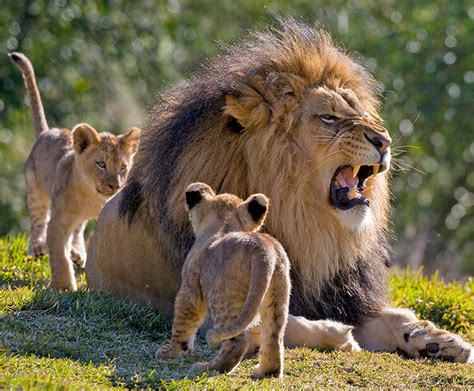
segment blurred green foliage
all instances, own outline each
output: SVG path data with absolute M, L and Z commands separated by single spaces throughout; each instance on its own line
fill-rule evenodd
M 123 132 L 127 127 L 143 124 L 147 109 L 153 104 L 154 96 L 163 86 L 173 84 L 189 76 L 205 58 L 217 54 L 220 45 L 238 41 L 251 29 L 261 29 L 275 21 L 271 14 L 291 15 L 326 27 L 341 44 L 371 70 L 384 85 L 384 117 L 395 141 L 393 151 L 395 155 L 393 184 L 394 206 L 392 216 L 394 236 L 395 261 L 416 268 L 423 264 L 428 271 L 440 269 L 445 276 L 474 273 L 474 220 L 472 209 L 474 202 L 474 127 L 472 121 L 474 102 L 474 52 L 471 47 L 474 34 L 474 3 L 444 0 L 411 2 L 354 0 L 282 0 L 268 1 L 232 0 L 210 1 L 182 0 L 129 2 L 125 0 L 67 1 L 0 0 L 0 234 L 25 230 L 28 226 L 22 167 L 34 140 L 29 111 L 25 105 L 25 91 L 20 74 L 6 56 L 12 50 L 24 51 L 34 63 L 50 126 L 70 127 L 80 121 L 88 121 L 101 131 Z
M 429 319 L 442 328 L 469 335 L 474 336 L 472 328 L 474 319 L 474 280 L 471 276 L 463 285 L 455 282 L 445 283 L 440 280 L 437 272 L 433 274 L 430 278 L 423 276 L 421 268 L 417 273 L 413 273 L 409 270 L 404 270 L 390 275 L 389 285 L 392 293 L 392 304 L 396 307 L 409 308 L 413 310 L 420 319 Z

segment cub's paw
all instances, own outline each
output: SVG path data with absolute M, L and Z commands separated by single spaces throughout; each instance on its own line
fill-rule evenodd
M 406 328 L 403 337 L 406 343 L 406 349 L 404 352 L 409 356 L 417 358 L 425 358 L 438 359 L 451 362 L 474 363 L 474 351 L 472 346 L 468 343 L 463 341 L 460 336 L 437 328 L 432 322 L 426 321 L 410 322 L 405 324 Z
M 192 376 L 191 377 L 200 375 L 201 374 L 204 372 L 207 372 L 209 369 L 209 362 L 198 362 L 194 364 L 193 365 L 188 372 L 188 376 Z
M 61 280 L 55 279 L 53 278 L 49 286 L 51 288 L 63 291 L 77 291 L 77 285 L 75 280 Z
M 175 358 L 179 357 L 186 353 L 186 352 L 179 344 L 172 342 L 170 343 L 162 346 L 156 351 L 155 356 L 156 359 L 163 360 Z
M 32 242 L 30 241 L 28 248 L 28 252 L 27 250 L 28 255 L 35 257 L 39 257 L 48 253 L 48 249 L 47 245 L 45 241 L 38 241 Z
M 72 248 L 71 251 L 71 258 L 72 260 L 78 267 L 83 268 L 85 267 L 86 259 L 86 254 L 81 252 L 76 249 Z
M 215 330 L 217 329 L 212 329 L 208 331 L 206 335 L 206 340 L 210 347 L 212 348 L 216 348 L 222 341 L 222 337 L 220 333 Z
M 260 364 L 257 364 L 254 368 L 254 374 L 252 377 L 255 379 L 259 379 L 265 377 L 274 377 L 281 378 L 283 375 L 283 369 L 280 365 L 276 365 L 269 367 L 264 367 Z

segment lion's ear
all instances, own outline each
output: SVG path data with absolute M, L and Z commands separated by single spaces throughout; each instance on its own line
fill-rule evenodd
M 272 72 L 264 78 L 260 76 L 254 76 L 239 88 L 236 95 L 227 95 L 226 100 L 225 113 L 236 119 L 243 128 L 239 132 L 248 128 L 262 129 L 272 123 L 277 124 L 284 120 L 287 126 L 292 125 L 286 121 L 293 117 L 287 115 L 294 109 L 297 104 L 297 97 L 301 94 L 304 89 L 304 81 L 299 76 Z M 230 127 L 236 129 L 234 121 L 229 121 Z
M 190 210 L 204 199 L 208 200 L 215 197 L 215 193 L 209 185 L 200 182 L 196 182 L 191 184 L 187 187 L 185 192 L 186 206 L 188 210 Z
M 137 127 L 133 127 L 130 131 L 123 135 L 119 136 L 120 143 L 123 149 L 127 151 L 128 154 L 132 155 L 136 153 L 138 148 L 140 137 L 141 130 Z
M 229 95 L 226 96 L 226 105 L 224 109 L 225 113 L 231 117 L 228 122 L 230 129 L 239 133 L 247 129 L 252 128 L 258 129 L 264 127 L 268 124 L 270 117 L 270 111 L 267 102 L 255 90 L 249 94 L 251 95 L 236 97 Z
M 266 217 L 269 205 L 269 199 L 263 194 L 260 193 L 252 195 L 238 206 L 239 219 L 242 225 L 242 229 L 248 232 L 258 230 L 262 225 Z
M 82 123 L 75 126 L 72 131 L 73 143 L 73 148 L 79 155 L 92 145 L 96 145 L 100 143 L 100 137 L 96 130 L 88 124 Z
M 262 224 L 264 219 L 265 219 L 269 204 L 268 198 L 263 194 L 253 194 L 247 201 L 247 210 L 249 214 L 254 222 Z

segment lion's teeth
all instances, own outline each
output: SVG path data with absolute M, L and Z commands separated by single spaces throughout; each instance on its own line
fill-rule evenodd
M 366 188 L 361 192 L 364 197 L 366 197 L 370 196 L 372 192 L 373 186 L 371 185 Z
M 357 187 L 355 186 L 349 191 L 348 196 L 351 199 L 357 198 Z
M 352 174 L 354 179 L 356 177 L 359 171 L 361 166 L 359 165 L 354 165 L 353 168 L 353 172 Z
M 380 164 L 374 164 L 373 167 L 373 172 L 372 176 L 374 176 L 378 174 L 380 168 Z

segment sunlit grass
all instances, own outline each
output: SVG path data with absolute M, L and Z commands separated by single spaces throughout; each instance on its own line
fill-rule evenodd
M 27 241 L 26 236 L 0 238 L 0 388 L 97 389 L 140 387 L 178 389 L 214 388 L 223 389 L 234 388 L 259 389 L 368 387 L 373 388 L 411 388 L 426 387 L 449 388 L 454 387 L 467 388 L 474 385 L 474 375 L 471 367 L 466 365 L 418 360 L 405 360 L 394 354 L 375 354 L 367 352 L 349 353 L 321 352 L 304 348 L 285 351 L 285 375 L 283 379 L 251 380 L 250 375 L 256 362 L 254 357 L 244 361 L 233 374 L 226 376 L 211 374 L 190 379 L 185 376 L 194 361 L 208 357 L 212 354 L 203 341 L 199 341 L 196 352 L 189 357 L 162 363 L 153 358 L 156 348 L 169 337 L 170 322 L 155 313 L 151 308 L 134 306 L 108 295 L 88 292 L 81 274 L 77 276 L 80 280 L 81 290 L 73 293 L 59 293 L 45 288 L 50 275 L 46 257 L 35 259 L 25 256 Z M 429 279 L 419 275 L 400 274 L 390 277 L 390 284 L 394 292 L 394 304 L 411 307 L 418 313 L 436 322 L 446 329 L 462 332 L 467 339 L 472 339 L 470 328 L 474 313 L 472 306 L 473 282 L 445 284 L 435 278 Z

